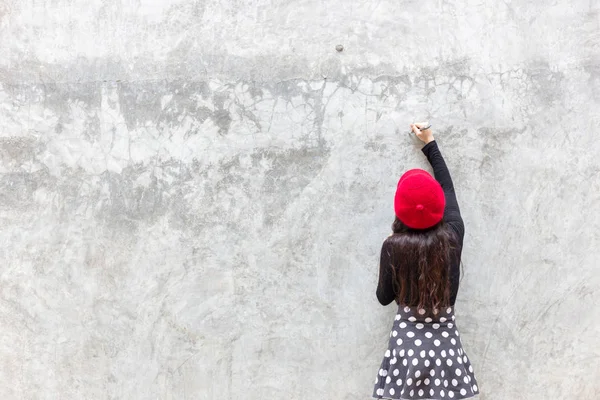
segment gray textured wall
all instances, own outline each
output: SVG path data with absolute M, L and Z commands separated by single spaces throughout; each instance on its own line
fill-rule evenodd
M 393 221 L 392 198 L 397 177 L 407 168 L 426 167 L 426 161 L 407 133 L 412 120 L 430 120 L 454 177 L 467 229 L 463 278 L 457 313 L 466 349 L 476 368 L 483 399 L 596 399 L 600 391 L 600 273 L 600 172 L 598 130 L 600 123 L 600 1 L 560 1 L 545 5 L 530 1 L 335 1 L 2 0 L 0 12 L 0 399 L 369 399 L 395 310 L 379 306 L 374 294 L 380 245 Z

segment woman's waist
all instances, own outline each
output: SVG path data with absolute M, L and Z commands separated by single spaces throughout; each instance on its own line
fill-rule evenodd
M 432 322 L 443 323 L 452 322 L 455 320 L 454 307 L 450 306 L 437 308 L 424 308 L 413 306 L 409 306 L 399 305 L 395 320 L 398 321 L 404 321 L 413 323 L 417 322 L 428 323 L 434 323 Z

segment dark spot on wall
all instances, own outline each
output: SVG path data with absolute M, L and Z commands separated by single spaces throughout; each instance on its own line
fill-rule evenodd
M 228 131 L 232 120 L 231 116 L 229 112 L 225 110 L 218 110 L 213 113 L 212 119 L 215 124 L 219 127 L 219 134 L 226 134 Z
M 555 105 L 555 103 L 562 101 L 563 93 L 562 82 L 564 78 L 564 73 L 550 66 L 547 61 L 539 60 L 529 64 L 527 70 L 527 76 L 531 83 L 531 87 L 530 92 L 533 96 L 532 100 L 536 105 L 535 109 L 539 108 L 540 104 L 546 104 L 550 106 Z
M 45 149 L 45 146 L 35 138 L 31 137 L 0 137 L 0 158 L 5 163 L 5 167 L 16 168 L 24 163 L 35 159 L 37 154 Z
M 384 138 L 382 135 L 378 135 L 364 143 L 364 148 L 367 150 L 379 153 L 383 153 L 387 150 L 387 146 L 384 142 L 383 144 Z
M 10 173 L 5 173 L 0 175 L 0 207 L 5 209 L 24 210 L 35 206 L 34 193 L 41 187 L 48 187 L 54 180 L 44 169 L 33 173 L 20 172 Z
M 248 93 L 254 98 L 262 98 L 264 94 L 262 89 L 254 85 L 251 85 L 248 90 Z

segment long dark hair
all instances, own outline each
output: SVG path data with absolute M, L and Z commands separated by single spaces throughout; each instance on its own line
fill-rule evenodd
M 436 225 L 426 230 L 416 230 L 408 227 L 397 218 L 392 225 L 393 234 L 388 238 L 389 259 L 392 265 L 394 289 L 396 293 L 396 298 L 400 304 L 429 309 L 437 309 L 448 306 L 450 301 L 450 266 L 456 245 L 456 238 L 451 229 L 442 221 Z

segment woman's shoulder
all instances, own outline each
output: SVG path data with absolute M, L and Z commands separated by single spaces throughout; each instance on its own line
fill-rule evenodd
M 394 235 L 393 233 L 386 237 L 382 244 L 382 251 L 387 250 L 392 248 L 393 240 L 393 235 Z

